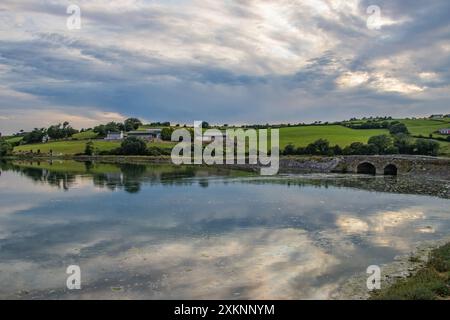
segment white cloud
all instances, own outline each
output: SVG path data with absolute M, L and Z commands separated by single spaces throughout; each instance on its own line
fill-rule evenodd
M 352 88 L 353 87 L 359 86 L 365 83 L 369 80 L 370 76 L 367 72 L 347 72 L 340 76 L 336 81 L 338 85 L 345 88 L 348 87 Z

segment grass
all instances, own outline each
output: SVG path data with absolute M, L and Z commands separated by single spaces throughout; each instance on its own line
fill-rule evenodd
M 14 148 L 14 153 L 25 152 L 30 152 L 30 150 L 36 153 L 39 149 L 41 153 L 49 153 L 51 149 L 54 155 L 70 155 L 82 153 L 84 152 L 86 141 L 78 141 L 57 141 L 53 142 L 36 144 L 24 145 L 18 146 Z M 93 140 L 94 148 L 100 151 L 109 151 L 116 148 L 120 146 L 121 143 L 119 141 L 115 141 Z M 149 143 L 146 145 L 162 148 L 171 148 L 175 143 L 167 142 L 158 142 L 156 143 Z
M 93 139 L 97 138 L 98 135 L 99 134 L 91 130 L 87 130 L 89 131 L 86 131 L 74 134 L 72 137 L 73 139 L 78 140 L 84 140 Z
M 371 299 L 380 300 L 429 300 L 450 299 L 450 243 L 434 250 L 430 254 L 430 258 L 426 266 L 420 270 L 412 277 L 398 281 L 391 286 L 373 293 Z
M 5 137 L 4 140 L 8 142 L 13 144 L 14 143 L 20 142 L 23 138 L 24 137 L 17 137 L 12 136 L 8 137 Z
M 450 156 L 450 142 L 436 141 L 440 144 L 440 148 L 439 153 L 442 155 L 446 156 Z
M 388 130 L 382 129 L 374 129 L 360 130 L 348 128 L 338 125 L 324 125 L 320 126 L 311 126 L 285 127 L 280 129 L 280 148 L 284 148 L 287 144 L 291 143 L 297 147 L 303 147 L 321 138 L 329 141 L 332 146 L 336 144 L 342 147 L 347 146 L 354 142 L 360 142 L 367 143 L 369 138 L 376 135 L 389 134 Z
M 437 137 L 446 137 L 445 135 L 441 135 L 435 132 L 440 129 L 449 128 L 450 126 L 450 119 L 440 120 L 420 119 L 407 119 L 403 120 L 398 120 L 403 123 L 407 126 L 407 127 L 412 136 L 420 136 L 429 137 L 430 133 Z

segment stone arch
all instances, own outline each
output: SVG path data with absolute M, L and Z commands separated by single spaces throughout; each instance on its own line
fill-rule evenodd
M 366 162 L 361 162 L 357 167 L 357 173 L 360 174 L 368 174 L 375 175 L 376 173 L 376 167 L 372 163 Z
M 393 176 L 397 175 L 398 171 L 398 169 L 396 165 L 392 164 L 388 164 L 388 165 L 384 167 L 384 175 L 393 175 Z

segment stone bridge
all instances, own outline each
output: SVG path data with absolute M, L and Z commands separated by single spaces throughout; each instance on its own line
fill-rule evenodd
M 450 175 L 450 159 L 422 156 L 394 155 L 380 155 L 376 156 L 348 156 L 340 158 L 339 164 L 331 171 L 338 172 L 359 173 L 363 174 L 384 175 L 404 175 L 408 174 L 427 175 L 439 175 L 446 176 Z
M 424 156 L 402 155 L 384 155 L 362 156 L 315 157 L 282 157 L 280 160 L 280 169 L 291 170 L 299 170 L 305 172 L 325 172 L 348 173 L 354 173 L 380 175 L 403 175 L 426 176 L 448 180 L 450 180 L 450 159 Z

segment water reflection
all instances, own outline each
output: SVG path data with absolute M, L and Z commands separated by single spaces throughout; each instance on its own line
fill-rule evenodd
M 372 264 L 381 264 L 392 260 L 395 255 L 408 252 L 418 241 L 441 238 L 449 232 L 448 200 L 433 197 L 368 191 L 354 188 L 361 182 L 350 183 L 355 179 L 345 176 L 260 178 L 246 173 L 208 168 L 104 164 L 67 162 L 41 163 L 2 163 L 0 189 L 0 298 L 102 298 L 123 299 L 132 298 L 165 299 L 180 298 L 278 299 L 328 298 L 342 280 Z M 65 267 L 76 263 L 82 267 L 82 291 L 70 292 L 65 289 Z
M 111 190 L 122 189 L 127 192 L 132 193 L 139 193 L 142 183 L 157 183 L 171 185 L 187 185 L 195 183 L 204 188 L 208 188 L 208 178 L 212 176 L 246 176 L 251 174 L 249 173 L 207 167 L 197 168 L 192 166 L 178 167 L 167 165 L 162 165 L 124 164 L 107 165 L 90 161 L 86 162 L 64 161 L 48 161 L 44 162 L 28 161 L 17 161 L 13 163 L 9 162 L 0 163 L 2 170 L 14 171 L 29 178 L 35 182 L 39 182 L 54 186 L 64 190 L 68 190 L 76 186 L 76 178 L 80 175 L 86 175 L 92 177 L 94 186 Z M 198 181 L 185 179 L 199 177 Z

